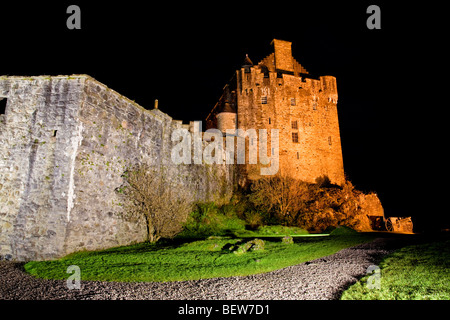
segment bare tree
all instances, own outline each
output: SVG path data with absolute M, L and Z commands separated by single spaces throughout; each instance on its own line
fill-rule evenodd
M 308 193 L 308 185 L 303 182 L 287 176 L 278 175 L 274 177 L 264 177 L 254 181 L 251 188 L 252 192 L 249 198 L 252 203 L 258 208 L 258 207 L 274 213 L 278 218 L 288 224 L 295 223 L 298 215 L 305 205 L 305 201 Z
M 123 204 L 123 216 L 127 219 L 134 221 L 138 221 L 144 218 L 147 226 L 148 242 L 157 242 L 161 237 L 168 238 L 172 238 L 182 230 L 182 225 L 186 220 L 192 208 L 192 203 L 186 189 L 178 185 L 168 178 L 167 173 L 144 164 L 142 164 L 134 168 L 127 170 L 123 176 L 125 179 L 125 184 L 119 190 L 123 195 L 124 199 Z

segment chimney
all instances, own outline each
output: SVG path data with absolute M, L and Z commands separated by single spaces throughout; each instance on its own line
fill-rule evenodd
M 158 99 L 155 99 L 154 105 L 154 109 L 158 109 Z
M 274 47 L 275 59 L 275 68 L 281 71 L 294 72 L 294 67 L 293 62 L 292 51 L 291 47 L 292 43 L 288 41 L 273 39 L 271 43 Z

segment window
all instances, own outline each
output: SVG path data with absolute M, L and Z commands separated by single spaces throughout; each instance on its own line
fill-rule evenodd
M 269 120 L 269 124 L 271 124 L 271 118 L 269 116 L 268 122 Z
M 313 104 L 313 110 L 317 110 L 317 104 L 315 101 Z
M 267 104 L 267 96 L 262 96 L 261 99 L 261 103 L 263 104 Z
M 0 97 L 0 114 L 5 114 L 6 112 L 7 99 L 5 98 Z
M 294 143 L 298 143 L 298 132 L 293 132 L 292 135 L 292 140 Z
M 299 152 L 296 153 L 297 159 L 299 159 Z
M 331 145 L 332 144 L 331 137 L 330 135 L 328 138 L 328 144 Z
M 291 121 L 291 125 L 292 129 L 293 129 L 297 130 L 298 128 L 298 122 L 296 119 L 295 121 Z
M 296 104 L 295 98 L 291 98 L 290 100 L 291 102 L 291 106 L 295 106 Z

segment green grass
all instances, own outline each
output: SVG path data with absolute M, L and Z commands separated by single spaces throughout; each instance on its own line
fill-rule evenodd
M 50 261 L 30 262 L 25 265 L 25 270 L 36 277 L 51 279 L 66 279 L 70 276 L 66 272 L 68 266 L 73 265 L 79 266 L 81 271 L 81 280 L 126 281 L 156 281 L 163 282 L 218 277 L 241 276 L 267 272 L 332 254 L 342 249 L 372 240 L 373 236 L 359 234 L 351 236 L 303 237 L 295 238 L 294 244 L 288 245 L 282 243 L 280 238 L 264 238 L 265 244 L 263 251 L 250 251 L 244 254 L 235 254 L 228 248 L 240 242 L 245 242 L 249 239 L 225 237 L 214 237 L 210 239 L 193 241 L 185 239 L 177 239 L 170 241 L 161 241 L 155 244 L 143 243 L 130 246 L 114 248 L 100 251 L 75 253 L 58 260 Z
M 353 285 L 343 293 L 341 299 L 346 300 L 450 300 L 450 240 L 405 247 L 388 256 L 381 262 L 379 266 L 381 270 L 380 279 L 380 289 L 367 289 L 368 276 L 363 277 L 360 281 Z
M 255 230 L 254 231 L 250 230 L 237 230 L 232 233 L 238 237 L 282 237 L 287 235 L 294 236 L 304 236 L 309 235 L 308 231 L 304 229 L 296 227 L 290 227 L 278 225 L 272 225 L 268 226 L 262 226 Z

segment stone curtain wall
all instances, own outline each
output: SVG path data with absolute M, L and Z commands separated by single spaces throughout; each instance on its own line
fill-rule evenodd
M 141 163 L 147 163 L 158 168 L 170 180 L 175 182 L 189 193 L 193 201 L 226 201 L 231 197 L 235 183 L 235 174 L 233 165 L 174 165 L 171 160 L 171 151 L 174 144 L 171 140 L 172 131 L 183 125 L 157 109 L 148 111 L 88 76 L 66 77 L 36 77 L 30 78 L 8 77 L 0 78 L 0 96 L 8 99 L 7 110 L 0 127 L 0 256 L 10 255 L 15 260 L 51 259 L 82 250 L 93 250 L 128 244 L 145 240 L 145 224 L 126 221 L 121 216 L 121 195 L 116 190 L 123 185 L 122 173 L 130 166 Z
M 17 260 L 52 258 L 63 250 L 70 198 L 69 188 L 74 157 L 80 136 L 80 126 L 77 120 L 80 99 L 85 79 L 79 78 L 70 80 L 66 77 L 44 77 L 28 78 L 10 77 L 0 79 L 0 97 L 7 98 L 6 112 L 0 124 L 0 254 L 4 256 L 8 255 Z

